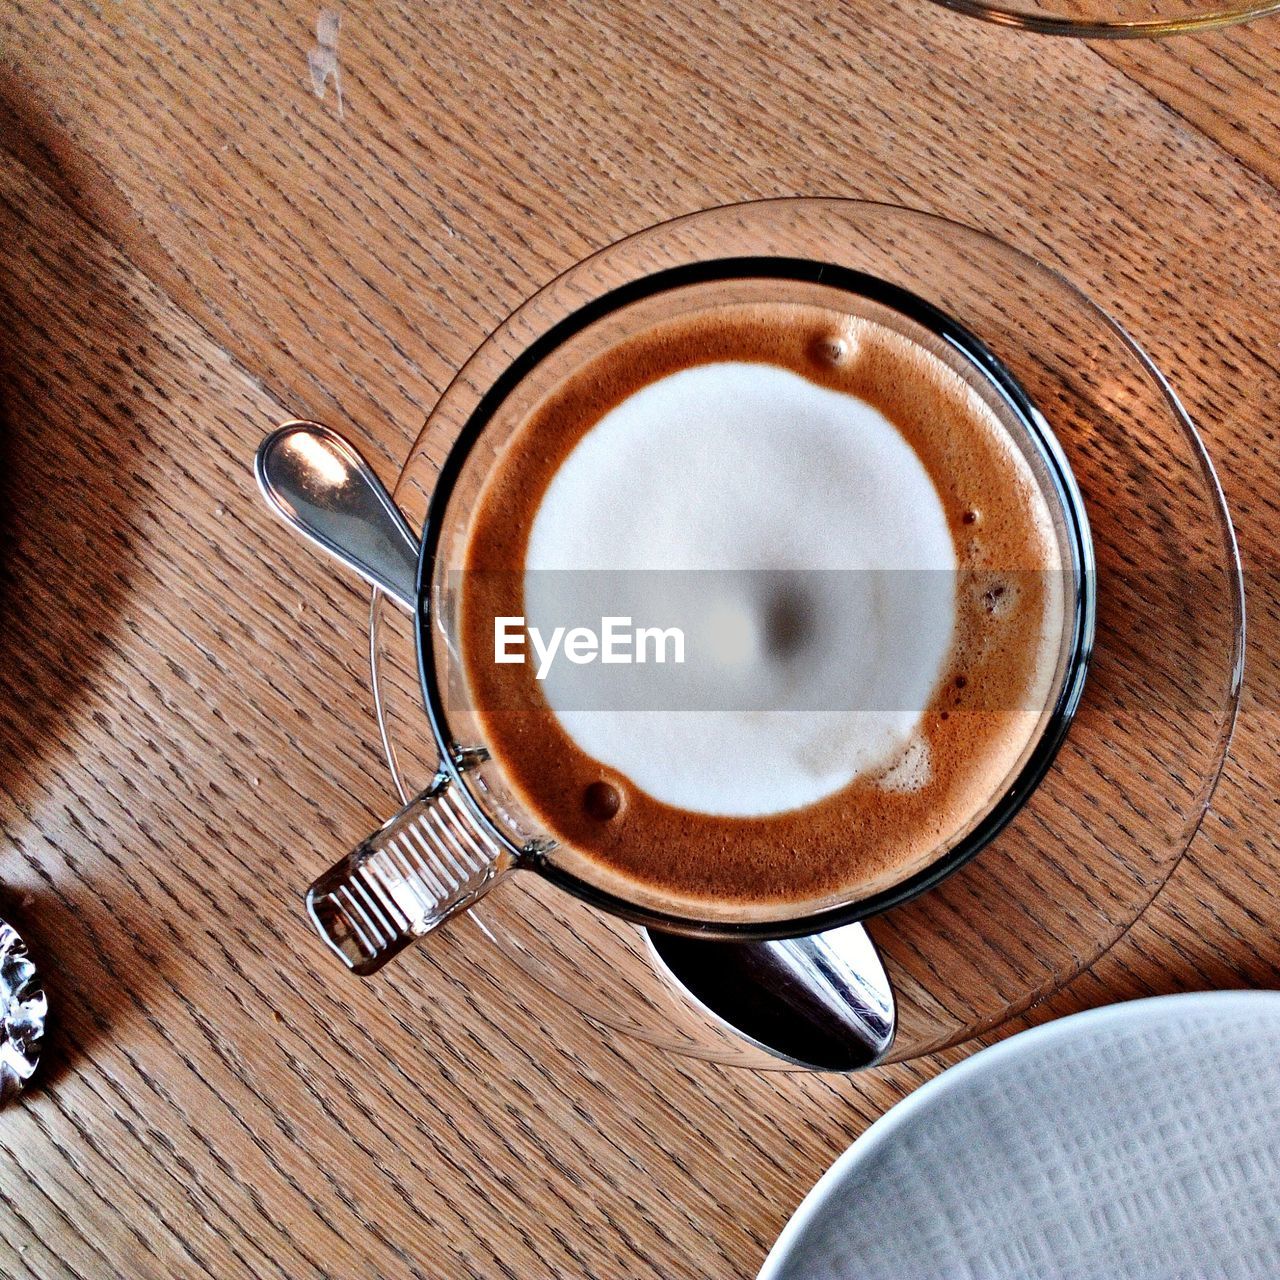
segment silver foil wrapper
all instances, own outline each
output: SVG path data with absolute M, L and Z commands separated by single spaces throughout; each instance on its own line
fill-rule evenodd
M 36 1069 L 44 1036 L 47 1013 L 47 999 L 23 940 L 7 922 L 0 921 L 0 1090 L 0 1106 L 6 1105 L 15 1098 Z

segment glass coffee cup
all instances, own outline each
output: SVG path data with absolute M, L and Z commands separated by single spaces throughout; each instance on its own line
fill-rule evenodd
M 417 571 L 415 615 L 423 699 L 442 764 L 431 785 L 310 888 L 307 906 L 322 937 L 352 971 L 370 974 L 408 944 L 474 904 L 500 879 L 516 869 L 541 875 L 585 901 L 631 921 L 668 932 L 735 940 L 795 937 L 865 919 L 921 893 L 970 859 L 1011 819 L 1054 758 L 1081 694 L 1092 640 L 1094 579 L 1087 517 L 1071 472 L 1045 420 L 998 359 L 964 327 L 905 289 L 833 263 L 776 255 L 715 257 L 625 280 L 571 309 L 545 327 L 523 308 L 481 349 L 446 393 L 432 417 L 457 415 L 456 437 L 430 499 Z M 590 862 L 561 847 L 514 792 L 486 741 L 459 655 L 457 589 L 471 516 L 496 457 L 549 390 L 587 360 L 654 320 L 694 307 L 779 298 L 811 301 L 895 330 L 946 362 L 990 405 L 1025 458 L 1053 516 L 1066 596 L 1056 667 L 1035 729 L 1016 764 L 969 823 L 940 842 L 927 864 L 887 888 L 803 903 L 797 910 L 739 902 L 698 913 L 645 885 L 619 891 L 617 877 L 594 876 Z

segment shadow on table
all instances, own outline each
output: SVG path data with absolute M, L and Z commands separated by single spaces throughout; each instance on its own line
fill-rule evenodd
M 161 924 L 129 888 L 129 851 L 102 847 L 96 836 L 110 820 L 104 805 L 128 806 L 128 795 L 84 753 L 86 723 L 97 737 L 123 731 L 102 691 L 106 680 L 133 680 L 118 639 L 132 583 L 139 503 L 145 491 L 148 442 L 134 416 L 135 386 L 144 380 L 149 342 L 133 297 L 133 274 L 86 218 L 87 199 L 102 178 L 33 108 L 13 79 L 0 74 L 0 585 L 0 835 L 0 870 L 4 902 L 51 988 L 53 1007 L 51 1062 L 69 1056 L 56 1041 L 60 1024 L 78 1050 L 103 1033 L 122 1004 L 138 1000 L 168 948 Z M 75 198 L 75 211 L 52 188 Z

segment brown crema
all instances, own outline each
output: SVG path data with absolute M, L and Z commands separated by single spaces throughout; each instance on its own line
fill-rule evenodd
M 469 527 L 458 629 L 465 676 L 488 749 L 515 794 L 559 845 L 553 857 L 576 875 L 625 898 L 708 919 L 734 918 L 745 910 L 780 920 L 882 891 L 914 874 L 952 847 L 989 807 L 1034 740 L 1055 687 L 1062 640 L 1061 558 L 1049 506 L 1020 448 L 988 402 L 939 356 L 889 328 L 813 304 L 726 304 L 653 324 L 587 363 L 543 398 L 496 459 Z M 494 662 L 494 618 L 524 614 L 521 581 L 529 535 L 546 489 L 566 457 L 604 415 L 647 385 L 684 369 L 717 361 L 769 363 L 870 403 L 900 431 L 932 477 L 952 534 L 959 568 L 954 643 L 933 697 L 922 713 L 917 736 L 927 749 L 928 779 L 915 789 L 895 789 L 884 776 L 863 777 L 808 807 L 762 817 L 729 818 L 691 812 L 661 803 L 583 752 L 566 733 L 540 691 L 533 664 L 501 665 Z

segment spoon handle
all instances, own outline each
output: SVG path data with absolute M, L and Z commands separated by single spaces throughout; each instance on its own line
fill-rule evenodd
M 415 609 L 419 542 L 387 491 L 362 456 L 341 435 L 318 423 L 299 420 L 285 423 L 263 440 L 255 458 L 255 472 L 262 494 L 279 516 L 299 532 L 367 580 L 411 613 Z

